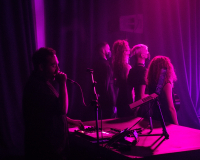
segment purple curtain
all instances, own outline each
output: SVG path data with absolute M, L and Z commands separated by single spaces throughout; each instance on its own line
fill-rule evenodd
M 32 13 L 31 1 L 25 1 L 21 0 L 15 1 L 8 0 L 4 0 L 0 2 L 0 70 L 0 111 L 0 157 L 6 155 L 23 155 L 23 139 L 24 131 L 22 113 L 22 107 L 21 105 L 23 89 L 31 70 L 31 56 L 35 48 L 35 40 L 33 20 Z
M 95 108 L 90 105 L 91 104 L 93 92 L 92 91 L 92 81 L 90 75 L 90 73 L 86 72 L 86 69 L 91 67 L 94 56 L 93 57 L 95 45 L 100 41 L 108 41 L 107 29 L 107 25 L 105 20 L 107 15 L 107 7 L 104 7 L 107 5 L 106 1 L 98 1 L 88 0 L 87 2 L 78 0 L 69 1 L 61 0 L 57 1 L 51 0 L 47 0 L 43 2 L 45 2 L 46 32 L 46 46 L 56 49 L 58 57 L 61 70 L 65 72 L 69 78 L 74 80 L 78 82 L 81 86 L 83 91 L 85 101 L 88 106 L 84 106 L 82 102 L 81 91 L 77 85 L 68 83 L 69 101 L 69 107 L 68 116 L 71 118 L 80 119 L 84 120 L 95 119 Z
M 70 105 L 68 114 L 71 118 L 75 118 L 85 120 L 89 117 L 94 118 L 94 109 L 90 104 L 92 97 L 92 84 L 90 74 L 86 72 L 86 69 L 91 67 L 94 59 L 94 49 L 96 44 L 101 41 L 107 41 L 111 47 L 115 40 L 120 39 L 128 39 L 131 48 L 134 44 L 142 43 L 148 45 L 151 58 L 157 55 L 164 55 L 170 58 L 174 66 L 178 78 L 174 89 L 181 99 L 181 103 L 180 110 L 177 112 L 180 125 L 200 129 L 199 121 L 200 109 L 199 93 L 200 81 L 200 12 L 200 0 L 139 0 L 115 0 L 111 1 L 103 0 L 67 0 L 44 0 L 45 20 L 46 46 L 54 48 L 57 52 L 60 63 L 61 70 L 67 73 L 68 77 L 78 82 L 82 87 L 87 107 L 83 105 L 80 90 L 77 85 L 69 83 L 68 86 Z M 31 1 L 19 1 L 4 0 L 0 2 L 0 65 L 1 70 L 0 75 L 0 148 L 0 155 L 23 155 L 23 123 L 21 106 L 22 92 L 24 86 L 32 68 L 31 61 L 32 54 L 35 50 L 35 44 L 34 21 L 32 13 L 32 6 Z M 141 33 L 120 31 L 119 22 L 120 16 L 139 15 L 143 16 L 143 28 Z
M 200 14 L 198 7 L 200 7 L 200 2 L 196 0 L 191 1 L 187 0 L 176 0 L 172 1 L 164 0 L 125 0 L 107 1 L 103 0 L 99 1 L 88 1 L 87 2 L 77 0 L 69 1 L 59 0 L 61 1 L 46 1 L 45 6 L 46 24 L 46 44 L 56 49 L 59 56 L 61 69 L 67 73 L 69 77 L 79 82 L 83 88 L 85 98 L 89 105 L 91 98 L 87 98 L 92 94 L 91 89 L 91 82 L 90 77 L 86 72 L 86 68 L 91 66 L 94 56 L 94 47 L 97 42 L 102 41 L 106 41 L 112 46 L 115 40 L 120 39 L 128 39 L 131 47 L 136 44 L 143 43 L 149 46 L 151 57 L 158 55 L 164 55 L 169 57 L 174 65 L 178 80 L 175 84 L 174 90 L 179 96 L 181 100 L 181 106 L 178 112 L 178 118 L 181 125 L 187 126 L 200 129 L 198 116 L 199 110 L 199 47 L 198 43 L 200 38 L 199 32 Z M 74 86 L 68 85 L 70 92 L 70 98 L 69 117 L 84 119 L 89 114 L 95 114 L 87 110 L 94 110 L 90 107 L 84 107 L 81 102 L 81 98 L 79 93 L 79 89 Z M 140 14 L 143 16 L 143 29 L 142 33 L 124 32 L 119 30 L 119 20 L 120 16 L 137 15 Z

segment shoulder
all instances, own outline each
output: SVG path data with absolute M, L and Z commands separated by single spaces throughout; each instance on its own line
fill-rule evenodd
M 132 67 L 129 63 L 127 66 L 128 71 L 130 71 L 130 70 Z
M 29 78 L 28 82 L 27 82 L 24 90 L 24 94 L 25 93 L 29 94 L 28 93 L 32 95 L 40 95 L 47 91 L 48 89 L 48 84 L 47 86 L 46 81 L 36 76 L 32 76 L 32 74 Z
M 166 83 L 165 83 L 163 87 L 163 89 L 165 88 L 169 88 L 168 87 L 172 88 L 172 83 L 170 82 Z
M 163 89 L 166 88 L 171 87 L 172 89 L 173 85 L 172 82 L 169 80 L 168 80 L 164 82 Z
M 133 66 L 129 71 L 129 74 L 133 74 L 135 69 Z
M 138 73 L 142 72 L 142 73 L 146 72 L 147 69 L 145 67 L 141 66 L 134 66 L 133 69 L 134 72 L 140 72 Z
M 164 93 L 167 95 L 171 95 L 172 93 L 172 84 L 170 83 L 166 83 L 163 88 Z

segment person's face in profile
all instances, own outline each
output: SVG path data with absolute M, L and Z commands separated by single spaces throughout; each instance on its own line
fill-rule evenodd
M 47 58 L 47 62 L 44 66 L 43 72 L 46 79 L 50 80 L 54 80 L 55 77 L 58 72 L 59 68 L 58 66 L 59 62 L 56 55 L 52 55 L 54 56 L 48 56 Z
M 145 60 L 146 59 L 148 58 L 149 60 L 150 56 L 150 53 L 149 55 L 148 48 L 146 47 L 142 47 L 141 50 L 141 54 Z
M 109 57 L 110 59 L 111 55 L 110 47 L 107 43 L 104 48 L 105 55 L 108 59 Z

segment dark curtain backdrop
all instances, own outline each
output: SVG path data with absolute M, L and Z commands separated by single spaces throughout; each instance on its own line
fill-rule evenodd
M 0 1 L 0 67 L 1 71 L 0 72 L 0 159 L 1 156 L 10 154 L 15 155 L 23 155 L 23 142 L 24 130 L 22 114 L 22 97 L 23 89 L 27 79 L 30 74 L 31 68 L 31 56 L 35 48 L 35 42 L 34 27 L 33 22 L 31 1 L 18 0 L 16 1 L 8 0 Z
M 164 55 L 170 58 L 174 66 L 178 79 L 175 85 L 174 89 L 181 99 L 181 105 L 178 114 L 178 118 L 180 125 L 200 129 L 198 115 L 200 115 L 200 103 L 199 99 L 200 75 L 200 1 L 196 0 L 97 0 L 56 0 L 44 0 L 45 12 L 45 24 L 46 46 L 54 48 L 57 52 L 60 63 L 61 70 L 67 73 L 68 77 L 78 82 L 82 87 L 87 107 L 83 106 L 80 90 L 76 84 L 68 83 L 68 87 L 70 104 L 68 114 L 71 118 L 75 118 L 85 120 L 94 118 L 94 109 L 90 104 L 92 97 L 92 84 L 90 74 L 86 72 L 86 69 L 91 67 L 94 59 L 94 49 L 96 44 L 101 41 L 107 41 L 111 47 L 116 39 L 128 39 L 131 48 L 134 44 L 142 43 L 148 45 L 151 58 L 157 55 Z M 0 78 L 0 95 L 1 99 L 0 116 L 0 154 L 8 154 L 23 155 L 23 123 L 21 105 L 22 91 L 31 69 L 31 58 L 32 54 L 35 50 L 34 23 L 32 12 L 31 1 L 19 1 L 3 0 L 0 4 L 0 54 L 0 63 L 1 67 Z M 143 15 L 143 33 L 125 32 L 119 30 L 119 16 L 137 15 L 136 14 Z
M 143 43 L 149 46 L 149 50 L 152 58 L 157 55 L 164 55 L 169 57 L 174 65 L 178 80 L 175 84 L 174 90 L 179 96 L 181 100 L 181 107 L 178 113 L 178 118 L 181 125 L 189 126 L 195 128 L 200 128 L 198 116 L 199 110 L 199 62 L 200 55 L 198 42 L 200 41 L 199 26 L 200 20 L 200 2 L 197 0 L 175 0 L 171 1 L 167 0 L 162 1 L 158 0 L 101 0 L 97 1 L 89 0 L 86 2 L 78 0 L 71 1 L 67 1 L 62 0 L 58 1 L 48 0 L 45 4 L 46 28 L 46 45 L 55 48 L 58 52 L 58 56 L 60 60 L 60 68 L 67 73 L 69 77 L 79 82 L 83 89 L 87 104 L 89 105 L 92 93 L 90 75 L 86 72 L 86 68 L 91 66 L 94 55 L 94 46 L 100 41 L 106 41 L 112 46 L 115 40 L 120 39 L 127 39 L 131 47 L 136 44 Z M 68 84 L 70 99 L 69 116 L 73 118 L 78 118 L 83 119 L 94 114 L 92 107 L 84 107 L 81 102 L 80 90 L 73 84 Z M 119 16 L 143 14 L 143 33 L 124 32 L 119 30 Z

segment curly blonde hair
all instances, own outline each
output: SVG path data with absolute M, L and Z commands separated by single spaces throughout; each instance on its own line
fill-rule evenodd
M 129 69 L 128 71 L 128 67 L 129 65 L 124 60 L 126 55 L 125 52 L 127 49 L 128 46 L 129 48 L 129 43 L 125 40 L 118 40 L 114 42 L 112 49 L 112 62 L 114 78 L 121 78 L 125 79 L 128 77 L 126 77 L 128 73 Z
M 167 83 L 169 80 L 173 85 L 173 82 L 177 80 L 177 77 L 175 73 L 174 68 L 169 58 L 165 56 L 157 56 L 153 58 L 150 63 L 147 70 L 145 78 L 147 83 L 147 85 L 151 86 L 153 85 L 157 85 L 161 71 L 162 68 L 166 68 L 167 70 L 165 78 L 164 83 Z

